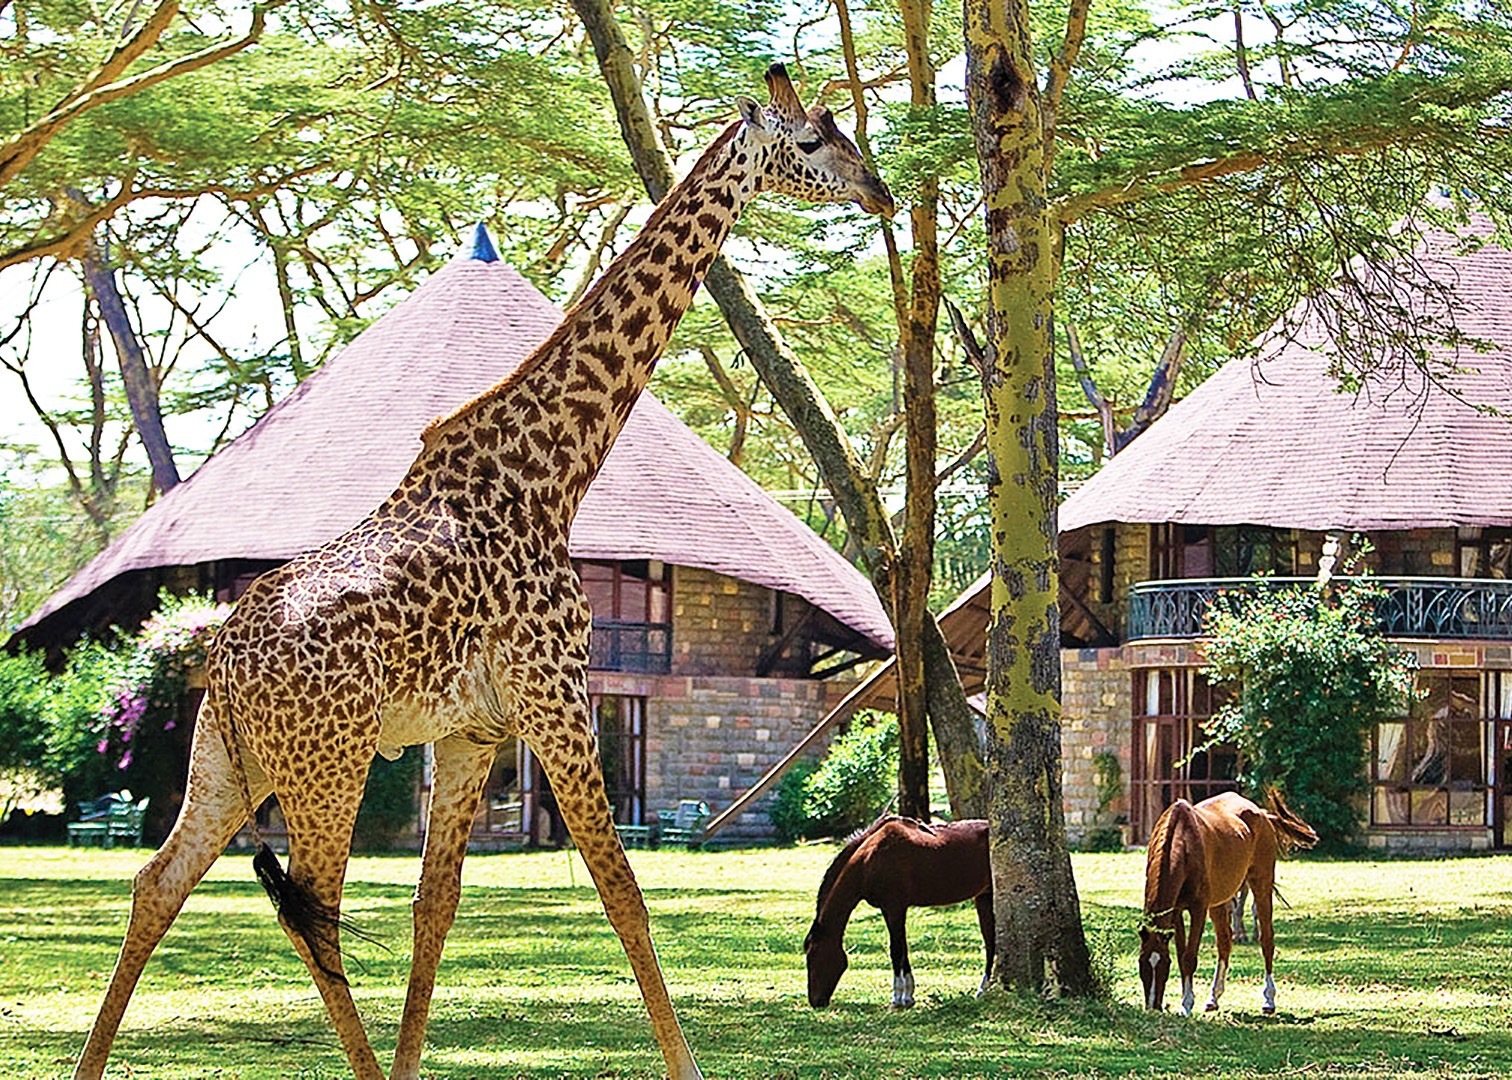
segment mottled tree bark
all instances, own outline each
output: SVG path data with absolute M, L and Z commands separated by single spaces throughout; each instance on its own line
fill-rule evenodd
M 1046 134 L 1033 62 L 1028 0 L 965 0 L 967 92 L 981 170 L 988 236 L 988 360 L 984 389 L 988 446 L 994 580 L 988 639 L 987 767 L 992 791 L 989 819 L 997 930 L 995 984 L 1039 992 L 1050 982 L 1063 993 L 1091 991 L 1090 964 L 1071 870 L 1063 815 L 1060 740 L 1060 666 L 1057 597 L 1057 432 L 1052 336 L 1054 257 L 1046 191 Z

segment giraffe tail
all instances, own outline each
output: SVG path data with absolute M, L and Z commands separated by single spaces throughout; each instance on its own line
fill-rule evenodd
M 340 953 L 344 959 L 348 956 L 340 947 L 340 934 L 344 933 L 386 949 L 386 945 L 376 936 L 365 931 L 319 902 L 308 889 L 292 879 L 270 846 L 263 840 L 259 845 L 253 860 L 254 871 L 283 922 L 305 942 L 317 967 L 329 978 L 342 983 L 348 982 L 343 973 L 328 966 L 322 958 L 330 950 Z
M 293 880 L 261 833 L 235 728 L 229 697 L 218 685 L 219 680 L 212 679 L 207 695 L 219 709 L 223 722 L 221 729 L 232 767 L 241 790 L 256 848 L 253 860 L 254 872 L 286 926 L 304 941 L 316 966 L 328 977 L 343 984 L 347 982 L 343 973 L 328 966 L 322 958 L 330 951 L 340 952 L 340 933 L 344 932 L 386 948 L 383 943 L 324 906 L 308 888 Z

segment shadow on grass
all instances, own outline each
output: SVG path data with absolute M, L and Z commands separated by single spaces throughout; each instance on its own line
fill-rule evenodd
M 1260 966 L 1255 946 L 1238 946 L 1225 1010 L 1192 1018 L 1148 1013 L 1131 1002 L 1038 1002 L 1004 997 L 974 999 L 980 947 L 971 910 L 919 919 L 911 928 L 921 1005 L 907 1012 L 888 1011 L 885 933 L 874 913 L 859 914 L 848 938 L 854 964 L 832 1009 L 812 1011 L 803 1000 L 799 942 L 812 908 L 806 895 L 662 890 L 653 906 L 653 928 L 690 1042 L 709 1077 L 964 1078 L 1015 1074 L 1255 1076 L 1306 1070 L 1512 1074 L 1505 972 L 1512 969 L 1512 932 L 1507 911 L 1486 909 L 1418 916 L 1406 911 L 1278 914 L 1278 970 L 1284 1011 L 1272 1018 L 1247 1008 Z M 446 952 L 429 1030 L 426 1071 L 434 1079 L 659 1076 L 662 1064 L 620 946 L 591 889 L 468 888 Z M 142 1076 L 341 1077 L 346 1064 L 316 995 L 256 883 L 204 883 L 149 967 L 138 995 L 157 996 L 135 1027 L 130 1012 L 112 1060 Z M 125 928 L 127 893 L 119 883 L 8 879 L 0 906 L 0 1002 L 22 1003 L 43 989 L 96 1000 Z M 358 884 L 348 890 L 347 907 L 394 952 L 354 944 L 355 985 L 382 1061 L 391 1055 L 409 960 L 409 888 Z M 83 1030 L 59 1030 L 49 1018 L 0 1010 L 0 1058 L 12 1062 L 5 1076 L 61 1076 L 82 1044 Z M 1136 912 L 1128 907 L 1086 905 L 1089 926 L 1108 943 L 1119 979 L 1133 979 Z M 1392 995 L 1428 998 L 1448 986 L 1498 994 L 1496 1007 L 1413 1011 L 1391 1003 Z M 1287 1003 L 1342 991 L 1360 1007 L 1288 1011 Z M 203 986 L 212 999 L 162 997 Z M 1212 972 L 1212 936 L 1203 948 L 1203 972 Z

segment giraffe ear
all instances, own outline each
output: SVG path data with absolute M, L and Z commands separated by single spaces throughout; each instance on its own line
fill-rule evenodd
M 753 98 L 741 96 L 736 99 L 737 108 L 742 119 L 748 126 L 758 130 L 765 130 L 765 122 L 761 107 Z

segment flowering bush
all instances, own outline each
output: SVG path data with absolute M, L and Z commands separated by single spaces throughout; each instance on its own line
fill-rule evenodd
M 1206 621 L 1208 676 L 1214 683 L 1235 683 L 1238 693 L 1206 725 L 1213 742 L 1235 742 L 1243 758 L 1241 781 L 1253 794 L 1272 786 L 1282 789 L 1291 805 L 1318 831 L 1325 847 L 1342 847 L 1349 842 L 1360 824 L 1360 798 L 1368 789 L 1366 770 L 1370 733 L 1377 722 L 1404 714 L 1414 678 L 1413 658 L 1382 637 L 1373 607 L 1379 592 L 1365 584 L 1336 582 L 1334 588 L 1265 589 L 1230 596 L 1212 608 Z
M 199 597 L 177 597 L 163 593 L 159 609 L 126 644 L 117 681 L 108 689 L 108 701 L 101 714 L 101 730 L 96 751 L 113 759 L 116 769 L 130 771 L 143 741 L 162 733 L 174 732 L 180 722 L 191 673 L 203 668 L 211 639 L 230 613 L 230 604 L 213 604 Z

